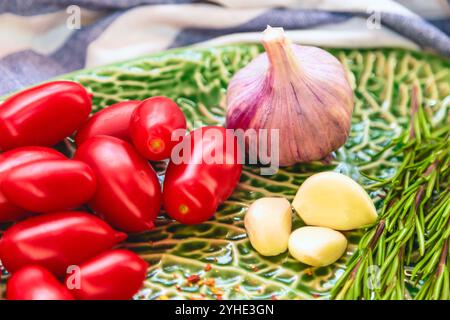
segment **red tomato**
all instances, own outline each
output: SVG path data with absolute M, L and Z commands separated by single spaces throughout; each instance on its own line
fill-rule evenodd
M 6 296 L 6 300 L 74 300 L 74 298 L 66 287 L 62 284 L 46 269 L 40 266 L 30 265 L 22 268 L 13 274 L 7 283 Z
M 8 171 L 20 165 L 33 162 L 34 161 L 48 159 L 67 159 L 64 155 L 51 148 L 41 147 L 22 147 L 0 154 L 0 185 L 3 180 L 3 178 Z M 14 221 L 28 216 L 27 211 L 14 205 L 9 201 L 6 198 L 0 190 L 0 222 Z
M 103 253 L 81 264 L 78 269 L 72 275 L 67 275 L 65 281 L 66 285 L 77 299 L 84 300 L 127 300 L 132 298 L 138 291 L 141 287 L 146 277 L 148 265 L 145 261 L 133 252 L 126 250 L 111 250 Z
M 31 212 L 48 212 L 57 211 L 79 207 L 93 196 L 96 190 L 96 179 L 90 167 L 85 162 L 70 160 L 41 160 L 22 165 L 12 169 L 5 175 L 0 185 L 0 188 L 8 200 L 12 203 Z
M 40 265 L 56 275 L 61 276 L 65 275 L 68 266 L 78 264 L 102 252 L 111 248 L 126 238 L 125 234 L 114 230 L 105 222 L 91 214 L 80 212 L 57 212 L 29 218 L 14 225 L 5 231 L 0 241 L 0 258 L 5 268 L 12 273 L 27 265 Z
M 155 172 L 148 162 L 138 154 L 132 146 L 126 142 L 117 138 L 106 136 L 96 136 L 85 141 L 78 149 L 73 158 L 88 163 L 97 178 L 97 191 L 89 203 L 90 207 L 114 227 L 120 230 L 132 233 L 145 231 L 154 227 L 153 223 L 160 209 L 161 195 L 159 182 Z
M 186 130 L 186 120 L 184 114 L 175 102 L 166 97 L 153 97 L 143 101 L 136 109 L 131 117 L 130 128 L 130 134 L 134 145 L 140 154 L 146 158 L 153 161 L 157 161 L 170 158 L 171 152 L 173 148 L 179 141 L 172 138 L 172 132 L 178 129 Z
M 112 105 L 94 114 L 77 132 L 75 139 L 77 146 L 81 145 L 84 141 L 93 136 L 102 135 L 113 136 L 131 143 L 131 139 L 129 135 L 129 128 L 131 116 L 133 112 L 141 101 L 124 101 Z
M 231 195 L 239 181 L 242 169 L 240 162 L 241 153 L 237 143 L 237 138 L 223 127 L 209 126 L 196 129 L 184 138 L 179 146 L 185 160 L 177 164 L 173 158 L 167 167 L 163 190 L 163 199 L 164 207 L 169 216 L 178 221 L 187 224 L 194 224 L 203 222 L 212 217 L 219 205 Z M 233 148 L 227 148 L 227 143 Z
M 0 109 L 0 149 L 7 150 L 22 146 L 38 145 L 43 146 L 51 146 L 62 140 L 73 133 L 87 118 L 91 110 L 91 99 L 89 94 L 83 86 L 74 82 L 64 81 L 55 81 L 42 84 L 38 86 L 22 91 L 3 102 Z

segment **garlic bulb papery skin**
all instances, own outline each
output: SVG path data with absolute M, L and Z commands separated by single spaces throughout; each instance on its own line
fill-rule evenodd
M 245 67 L 235 74 L 229 84 L 227 94 L 227 110 L 226 127 L 232 129 L 255 129 L 258 133 L 260 129 L 279 129 L 279 165 L 285 166 L 322 159 L 344 144 L 349 134 L 352 112 L 354 103 L 353 92 L 342 64 L 331 54 L 317 47 L 295 45 L 286 37 L 282 28 L 272 28 L 268 26 L 264 32 L 262 41 L 266 52 L 257 57 Z M 268 153 L 274 147 L 268 144 Z M 246 145 L 247 152 L 253 147 Z

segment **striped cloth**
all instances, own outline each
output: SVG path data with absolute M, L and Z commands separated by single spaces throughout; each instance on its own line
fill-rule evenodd
M 260 32 L 268 25 L 284 27 L 294 41 L 303 44 L 336 47 L 398 47 L 431 51 L 444 56 L 450 56 L 450 0 L 295 0 L 214 0 L 206 2 L 194 0 L 0 0 L 0 96 L 19 89 L 74 70 L 101 65 L 181 46 L 194 45 L 207 46 L 241 42 L 254 42 L 260 40 Z

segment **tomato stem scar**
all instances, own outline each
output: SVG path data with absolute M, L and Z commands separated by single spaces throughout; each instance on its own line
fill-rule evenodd
M 189 210 L 188 206 L 187 206 L 183 204 L 179 206 L 179 212 L 182 214 L 186 214 L 190 211 Z

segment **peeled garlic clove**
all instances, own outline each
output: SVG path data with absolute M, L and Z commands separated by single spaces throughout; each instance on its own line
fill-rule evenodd
M 289 252 L 296 260 L 309 265 L 317 267 L 330 265 L 339 259 L 345 252 L 347 245 L 347 241 L 344 235 L 337 231 L 328 228 L 320 227 L 303 227 L 296 230 L 290 235 L 289 242 Z
M 301 185 L 293 201 L 292 205 L 305 223 L 309 225 L 328 227 L 337 230 L 347 230 L 356 229 L 375 222 L 377 219 L 377 213 L 374 205 L 371 199 L 364 189 L 356 182 L 347 176 L 334 172 L 323 172 L 311 176 Z
M 249 208 L 246 214 L 244 222 L 248 236 L 252 245 L 261 255 L 268 256 L 272 256 L 277 255 L 286 251 L 288 246 L 288 241 L 291 230 L 292 220 L 292 211 L 289 201 L 283 198 L 277 198 L 267 197 L 256 200 Z

